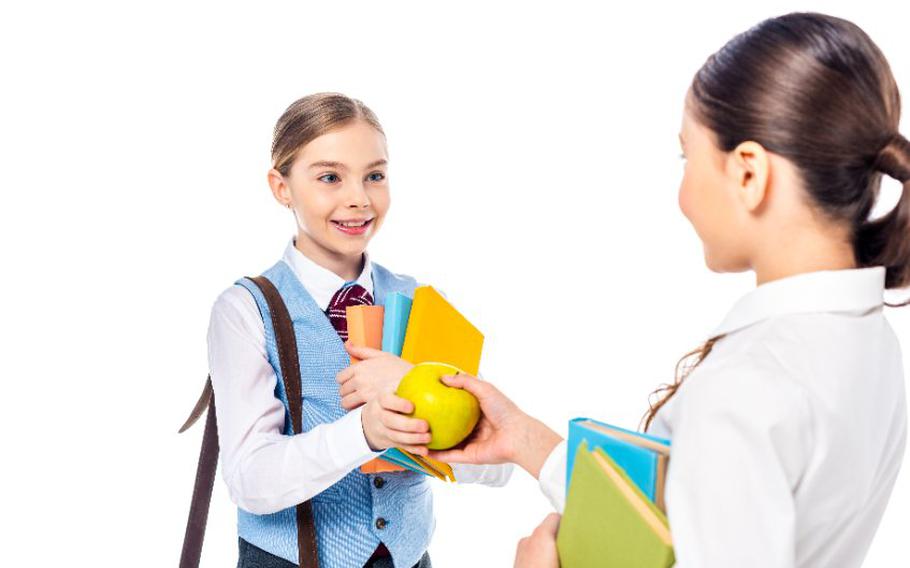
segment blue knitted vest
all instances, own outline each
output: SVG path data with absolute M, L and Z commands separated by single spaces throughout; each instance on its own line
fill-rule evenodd
M 364 475 L 357 469 L 312 499 L 321 568 L 340 568 L 363 567 L 381 541 L 392 554 L 395 567 L 410 567 L 418 563 L 428 546 L 435 527 L 431 489 L 425 477 L 410 472 L 381 474 L 385 482 L 379 489 L 372 483 L 374 475 Z M 335 379 L 337 373 L 349 365 L 350 359 L 337 332 L 287 264 L 281 261 L 263 274 L 274 284 L 287 306 L 295 331 L 300 364 L 303 402 L 303 430 L 308 431 L 319 424 L 336 421 L 346 413 L 340 406 L 339 388 Z M 291 507 L 276 513 L 259 516 L 238 508 L 238 533 L 241 538 L 262 549 L 297 564 L 298 550 L 295 508 Z M 253 295 L 263 318 L 268 358 L 278 377 L 275 395 L 285 404 L 286 416 L 285 434 L 291 434 L 287 397 L 281 375 L 275 336 L 266 300 L 256 285 L 245 278 L 235 283 L 243 286 Z M 374 303 L 381 304 L 386 295 L 397 291 L 412 298 L 416 283 L 413 278 L 394 274 L 373 262 Z M 385 519 L 384 525 L 375 521 Z

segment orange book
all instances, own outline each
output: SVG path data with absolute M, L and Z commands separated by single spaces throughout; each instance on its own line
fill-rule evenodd
M 353 345 L 381 349 L 382 345 L 382 334 L 384 315 L 384 306 L 370 305 L 346 306 L 347 325 L 349 340 Z M 352 364 L 359 360 L 352 357 Z
M 359 305 L 357 306 L 348 306 L 346 310 L 347 324 L 349 340 L 353 345 L 370 347 L 376 349 L 382 349 L 382 332 L 384 316 L 384 306 L 368 305 Z M 377 458 L 361 466 L 361 472 L 366 474 L 405 471 L 405 468 L 382 459 Z M 352 364 L 357 362 L 357 358 L 351 357 Z

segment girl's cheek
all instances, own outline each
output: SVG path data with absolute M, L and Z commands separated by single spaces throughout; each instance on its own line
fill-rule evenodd
M 691 214 L 692 200 L 690 184 L 686 178 L 684 177 L 678 193 L 678 205 L 682 213 L 691 221 Z

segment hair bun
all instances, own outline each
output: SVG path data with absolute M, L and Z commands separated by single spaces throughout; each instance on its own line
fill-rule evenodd
M 879 152 L 875 165 L 876 170 L 881 172 L 903 183 L 910 180 L 910 141 L 897 132 Z

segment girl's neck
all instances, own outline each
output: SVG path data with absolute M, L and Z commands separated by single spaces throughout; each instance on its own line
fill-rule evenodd
M 295 248 L 308 258 L 320 266 L 329 270 L 347 282 L 356 280 L 362 272 L 365 262 L 364 253 L 354 256 L 342 255 L 326 249 L 314 241 L 306 234 L 299 232 L 294 243 Z
M 756 277 L 756 284 L 760 285 L 791 276 L 818 271 L 852 269 L 857 267 L 853 246 L 846 235 L 822 235 L 807 232 L 799 234 L 791 234 L 783 241 L 776 243 L 758 255 L 752 264 Z

